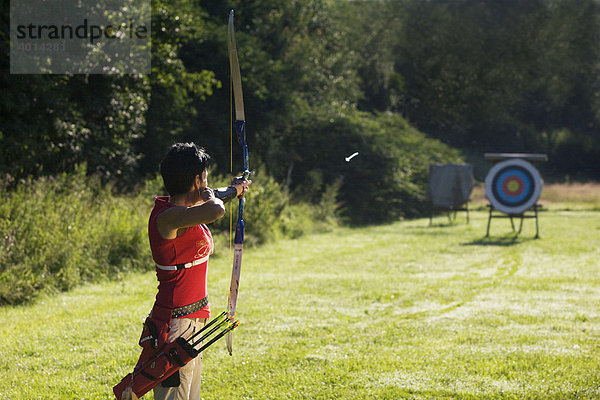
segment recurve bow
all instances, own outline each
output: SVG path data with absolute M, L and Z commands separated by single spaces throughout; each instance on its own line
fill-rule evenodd
M 250 175 L 248 160 L 248 148 L 246 140 L 244 107 L 243 98 L 241 76 L 238 59 L 234 32 L 233 19 L 234 13 L 232 9 L 229 16 L 228 29 L 228 46 L 230 65 L 231 82 L 235 109 L 235 128 L 242 151 L 242 177 L 247 180 Z M 234 241 L 234 249 L 233 264 L 228 305 L 229 318 L 235 316 L 241 268 L 245 224 L 243 218 L 245 199 L 243 195 L 239 200 L 238 216 Z M 229 333 L 226 337 L 227 348 L 230 355 L 232 354 L 232 333 Z

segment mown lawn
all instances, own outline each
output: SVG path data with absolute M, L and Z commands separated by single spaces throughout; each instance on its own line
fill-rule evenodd
M 227 356 L 224 343 L 218 343 L 204 354 L 203 398 L 209 399 L 600 399 L 600 212 L 551 210 L 540 214 L 540 239 L 534 240 L 534 221 L 525 220 L 522 235 L 515 237 L 507 220 L 493 220 L 490 238 L 484 238 L 487 216 L 485 211 L 471 212 L 471 224 L 466 224 L 462 213 L 451 226 L 444 216 L 435 217 L 431 228 L 427 219 L 397 222 L 388 225 L 357 229 L 343 228 L 293 241 L 283 241 L 244 253 L 238 309 L 241 324 L 234 336 L 234 356 Z M 0 399 L 111 399 L 111 387 L 130 371 L 138 355 L 137 341 L 144 317 L 151 306 L 157 288 L 153 271 L 129 275 L 123 281 L 82 287 L 67 293 L 44 298 L 29 306 L 0 307 Z M 230 271 L 227 249 L 221 249 L 221 256 L 211 260 L 209 282 L 213 311 L 220 312 L 225 307 Z

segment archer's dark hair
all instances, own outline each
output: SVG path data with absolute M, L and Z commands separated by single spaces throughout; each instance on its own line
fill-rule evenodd
M 162 176 L 164 185 L 170 196 L 188 192 L 192 186 L 196 175 L 202 176 L 202 172 L 209 167 L 210 157 L 203 148 L 198 147 L 193 143 L 177 143 L 172 145 L 160 165 L 160 172 Z

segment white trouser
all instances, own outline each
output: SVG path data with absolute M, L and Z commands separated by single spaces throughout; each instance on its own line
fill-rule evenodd
M 179 370 L 180 378 L 180 385 L 176 387 L 164 387 L 160 384 L 154 388 L 154 396 L 155 400 L 201 400 L 201 381 L 202 359 L 202 353 L 195 358 Z M 201 329 L 206 323 L 206 319 L 198 318 L 175 318 L 171 320 L 169 334 L 168 332 L 167 342 L 173 342 L 179 337 L 189 338 L 194 333 Z

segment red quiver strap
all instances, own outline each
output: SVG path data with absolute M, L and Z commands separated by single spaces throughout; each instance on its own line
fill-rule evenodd
M 192 359 L 198 354 L 184 338 L 178 338 L 177 340 L 164 346 L 155 356 L 136 366 L 133 373 L 128 374 L 120 383 L 113 388 L 113 391 L 117 400 L 123 400 L 123 393 L 130 385 L 133 392 L 138 398 L 142 396 L 173 374 Z

